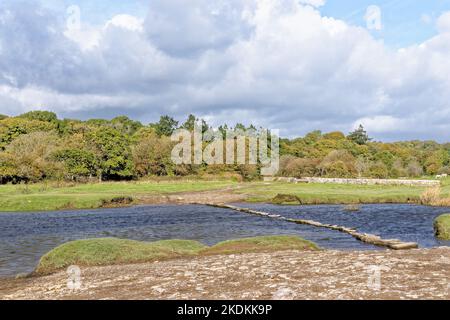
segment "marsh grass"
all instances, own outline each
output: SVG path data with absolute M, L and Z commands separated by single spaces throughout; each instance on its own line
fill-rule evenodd
M 438 187 L 429 188 L 427 189 L 421 194 L 420 199 L 421 204 L 425 205 L 436 206 L 442 206 L 440 207 L 450 206 L 450 196 L 444 194 L 442 189 L 439 185 Z

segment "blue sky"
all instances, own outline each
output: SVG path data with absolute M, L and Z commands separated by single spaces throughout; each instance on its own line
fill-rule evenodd
M 388 141 L 406 139 L 433 139 L 449 142 L 450 103 L 450 0 L 387 0 L 381 1 L 317 0 L 68 0 L 1 0 L 0 5 L 0 114 L 16 114 L 35 109 L 47 109 L 57 112 L 59 116 L 75 118 L 110 117 L 123 114 L 147 123 L 158 120 L 160 115 L 168 114 L 181 120 L 191 112 L 205 118 L 213 125 L 241 122 L 280 130 L 284 136 L 298 136 L 314 130 L 347 132 L 362 123 L 376 139 Z M 81 20 L 79 24 L 72 24 L 66 9 L 72 5 L 80 6 Z M 368 12 L 373 19 L 374 25 L 369 25 L 366 20 Z
M 436 34 L 436 29 L 433 22 L 437 19 L 442 12 L 450 9 L 450 0 L 386 0 L 382 1 L 366 0 L 360 0 L 356 1 L 348 0 L 328 0 L 321 10 L 323 14 L 341 19 L 349 23 L 364 26 L 366 23 L 364 19 L 364 15 L 366 10 L 369 5 L 376 5 L 380 7 L 382 15 L 383 30 L 371 32 L 378 38 L 382 39 L 388 44 L 396 47 L 400 47 L 422 42 L 427 39 Z M 430 21 L 424 21 L 423 17 L 430 17 Z

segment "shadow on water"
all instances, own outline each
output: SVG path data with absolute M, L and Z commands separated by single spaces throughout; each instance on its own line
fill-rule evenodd
M 229 239 L 267 235 L 297 235 L 314 242 L 327 249 L 355 250 L 366 250 L 381 249 L 360 242 L 348 235 L 334 231 L 247 215 L 224 209 L 193 205 L 174 206 L 166 205 L 163 206 L 140 206 L 129 208 L 37 213 L 8 213 L 0 214 L 0 277 L 9 276 L 32 271 L 43 254 L 63 243 L 73 240 L 90 238 L 113 237 L 147 241 L 170 239 L 182 239 L 197 240 L 209 245 Z M 345 212 L 342 206 L 278 206 L 263 204 L 244 204 L 240 206 L 250 207 L 291 217 L 305 218 L 327 223 L 333 223 L 357 228 L 361 231 L 376 234 L 388 238 L 398 238 L 402 240 L 418 242 L 423 248 L 450 244 L 443 242 L 439 242 L 434 238 L 432 225 L 434 218 L 450 209 L 407 205 L 363 205 L 360 212 Z

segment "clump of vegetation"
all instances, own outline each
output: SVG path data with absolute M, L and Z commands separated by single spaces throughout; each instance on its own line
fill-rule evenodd
M 212 254 L 231 254 L 249 252 L 266 252 L 286 250 L 319 250 L 318 246 L 312 242 L 300 238 L 295 236 L 265 236 L 261 237 L 247 238 L 242 239 L 225 241 L 207 249 L 202 250 L 202 253 L 211 255 Z
M 439 201 L 441 193 L 441 188 L 439 187 L 433 187 L 425 190 L 422 194 L 420 198 L 422 204 L 427 205 L 431 205 L 436 202 Z
M 344 206 L 343 210 L 349 212 L 357 212 L 361 210 L 361 208 L 359 204 L 351 204 Z
M 134 201 L 132 197 L 122 196 L 120 197 L 115 197 L 111 199 L 105 200 L 106 199 L 102 200 L 101 208 L 108 208 L 121 207 L 133 204 Z
M 212 247 L 208 247 L 196 241 L 182 240 L 171 240 L 152 242 L 143 242 L 110 238 L 81 240 L 69 242 L 54 249 L 42 257 L 34 274 L 43 275 L 63 270 L 72 265 L 83 267 L 140 263 L 203 255 L 232 254 L 250 252 L 265 252 L 285 250 L 318 250 L 319 248 L 313 243 L 294 236 L 269 236 L 227 241 L 220 243 Z
M 277 194 L 271 201 L 271 203 L 281 205 L 295 205 L 302 204 L 302 202 L 299 197 L 296 196 L 291 194 Z
M 442 190 L 440 186 L 436 187 L 429 188 L 422 193 L 420 200 L 422 205 L 439 206 L 450 206 L 450 197 L 444 197 L 442 194 Z
M 435 220 L 434 225 L 435 233 L 436 237 L 442 240 L 450 240 L 450 214 L 445 214 L 440 216 Z
M 103 239 L 94 239 L 74 241 L 62 245 L 51 251 L 42 257 L 36 270 L 36 274 L 47 274 L 67 268 L 71 265 L 86 266 L 99 266 L 145 262 L 189 256 L 197 254 L 200 250 L 206 247 L 202 244 L 196 241 L 174 240 L 161 241 L 149 243 L 136 241 L 111 238 L 105 238 Z

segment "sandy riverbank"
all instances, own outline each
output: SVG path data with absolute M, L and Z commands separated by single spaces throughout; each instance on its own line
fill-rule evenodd
M 450 248 L 437 248 L 428 250 L 352 252 L 338 251 L 305 252 L 295 251 L 286 251 L 271 253 L 257 253 L 234 255 L 209 256 L 133 265 L 102 267 L 82 268 L 82 286 L 80 291 L 69 291 L 66 286 L 67 276 L 64 272 L 44 277 L 14 280 L 0 280 L 0 299 L 450 299 Z M 381 267 L 381 285 L 380 290 L 368 287 L 369 276 L 373 274 L 373 266 Z

